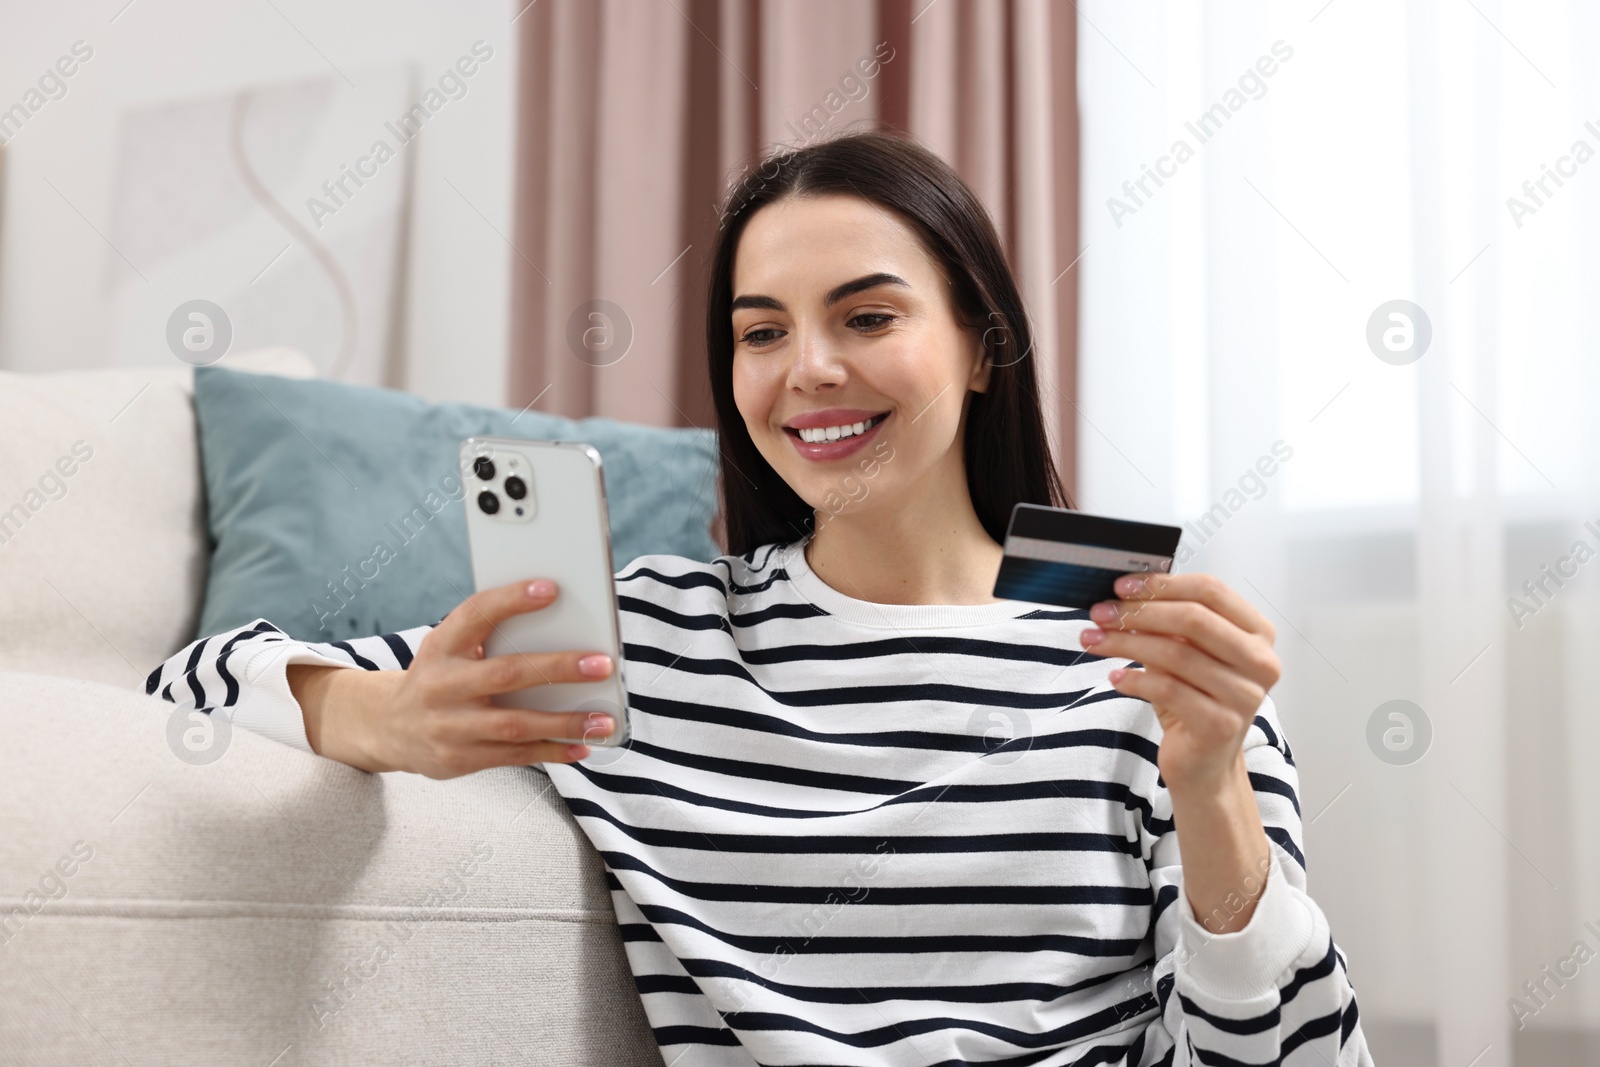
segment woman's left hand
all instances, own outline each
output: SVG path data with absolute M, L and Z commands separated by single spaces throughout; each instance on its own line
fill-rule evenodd
M 1216 577 L 1208 574 L 1148 574 L 1125 575 L 1115 582 L 1119 600 L 1094 604 L 1089 614 L 1098 627 L 1083 630 L 1082 647 L 1098 656 L 1128 658 L 1144 666 L 1111 671 L 1110 680 L 1117 691 L 1150 702 L 1164 730 L 1157 763 L 1170 790 L 1222 788 L 1230 775 L 1237 773 L 1243 740 L 1268 691 L 1279 680 L 1282 665 L 1273 650 L 1276 629 L 1261 612 Z

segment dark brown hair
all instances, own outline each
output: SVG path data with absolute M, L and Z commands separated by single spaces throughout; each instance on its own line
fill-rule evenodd
M 1045 431 L 1026 312 L 992 222 L 980 201 L 945 162 L 904 135 L 867 131 L 775 153 L 739 180 L 727 198 L 710 276 L 707 315 L 709 369 L 720 443 L 723 510 L 729 552 L 742 555 L 765 543 L 794 541 L 808 532 L 814 511 L 760 455 L 735 404 L 732 376 L 735 344 L 731 319 L 733 263 L 742 231 L 756 211 L 786 196 L 850 195 L 886 208 L 911 225 L 949 280 L 958 317 L 968 327 L 983 327 L 984 356 L 991 366 L 987 392 L 972 394 L 965 427 L 964 456 L 969 493 L 980 522 L 995 541 L 1002 542 L 1013 505 L 1020 502 L 1061 506 L 1065 500 Z

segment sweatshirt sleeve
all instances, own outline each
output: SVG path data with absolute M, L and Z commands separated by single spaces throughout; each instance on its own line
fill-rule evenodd
M 1212 934 L 1201 924 L 1183 890 L 1181 865 L 1169 797 L 1163 788 L 1154 803 L 1156 836 L 1149 852 L 1156 959 L 1152 980 L 1160 1015 L 1147 1036 L 1146 1054 L 1158 1060 L 1170 1048 L 1173 1067 L 1208 1064 L 1282 1064 L 1286 1067 L 1369 1067 L 1373 1062 L 1361 1029 L 1353 986 L 1324 914 L 1307 893 L 1297 772 L 1270 698 L 1263 703 L 1245 743 L 1245 760 L 1271 848 L 1268 868 L 1249 877 L 1222 910 L 1241 910 L 1248 895 L 1262 890 L 1254 912 L 1245 927 L 1228 934 Z
M 292 664 L 324 665 L 379 670 L 406 670 L 432 625 L 422 626 L 396 633 L 323 643 L 303 642 L 290 638 L 270 622 L 259 619 L 248 625 L 195 641 L 166 660 L 147 677 L 145 691 L 179 705 L 210 713 L 219 708 L 225 709 L 233 724 L 310 753 L 302 711 L 290 690 L 285 669 Z

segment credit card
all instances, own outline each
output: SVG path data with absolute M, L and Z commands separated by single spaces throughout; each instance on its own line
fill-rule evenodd
M 1004 555 L 993 591 L 996 597 L 1075 608 L 1087 608 L 1097 602 L 1116 599 L 1114 580 L 1124 574 L 1143 571 L 1170 572 L 1182 532 L 1182 528 L 1085 514 L 1072 510 L 1018 503 L 1013 509 L 1004 546 Z

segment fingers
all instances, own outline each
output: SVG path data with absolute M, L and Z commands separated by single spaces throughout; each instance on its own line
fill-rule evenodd
M 590 712 L 553 712 L 512 708 L 472 709 L 444 708 L 425 713 L 408 760 L 401 765 L 435 778 L 451 778 L 491 767 L 553 762 L 573 762 L 590 755 L 591 746 L 604 743 L 618 728 L 613 715 Z
M 1232 669 L 1198 648 L 1158 634 L 1110 631 L 1098 640 L 1085 641 L 1086 646 L 1096 655 L 1123 657 L 1162 671 L 1209 697 L 1238 716 L 1252 715 L 1260 706 L 1270 686 L 1262 685 L 1240 672 Z
M 1192 601 L 1201 603 L 1242 630 L 1266 637 L 1270 641 L 1275 638 L 1275 627 L 1259 610 L 1213 574 L 1184 574 L 1178 575 L 1145 573 L 1126 575 L 1116 580 L 1116 591 L 1124 600 L 1151 601 Z
M 1182 637 L 1186 642 L 1222 663 L 1227 664 L 1264 689 L 1270 689 L 1278 680 L 1281 666 L 1268 638 L 1239 628 L 1205 604 L 1190 600 L 1104 602 L 1092 605 L 1090 614 L 1095 623 L 1110 633 L 1136 632 Z M 1140 655 L 1120 650 L 1123 646 L 1115 646 L 1118 650 L 1103 652 L 1097 647 L 1097 654 L 1126 655 L 1130 658 L 1143 659 Z
M 446 684 L 455 700 L 449 703 L 462 703 L 545 684 L 596 681 L 610 676 L 613 670 L 612 658 L 604 653 L 573 651 L 550 653 L 518 653 L 456 663 L 446 676 Z
M 579 739 L 592 744 L 599 744 L 616 730 L 616 723 L 612 714 L 592 712 L 555 712 L 510 708 L 495 708 L 488 710 L 440 711 L 430 731 L 435 745 L 457 748 L 481 744 L 526 745 L 562 738 Z
M 590 756 L 591 750 L 589 745 L 554 742 L 544 742 L 521 746 L 495 746 L 486 750 L 486 755 L 494 761 L 488 766 L 524 766 L 536 763 L 572 763 Z
M 477 650 L 503 621 L 517 614 L 540 609 L 552 603 L 558 592 L 555 583 L 546 578 L 528 582 L 520 582 L 481 591 L 467 598 L 435 627 L 429 638 L 440 643 L 440 648 L 445 654 L 470 658 L 477 656 Z
M 1164 730 L 1170 730 L 1178 721 L 1198 740 L 1219 746 L 1237 744 L 1240 737 L 1249 727 L 1249 723 L 1241 723 L 1238 716 L 1220 706 L 1207 695 L 1168 673 L 1153 669 L 1124 669 L 1113 685 L 1120 692 L 1148 702 L 1154 707 Z

